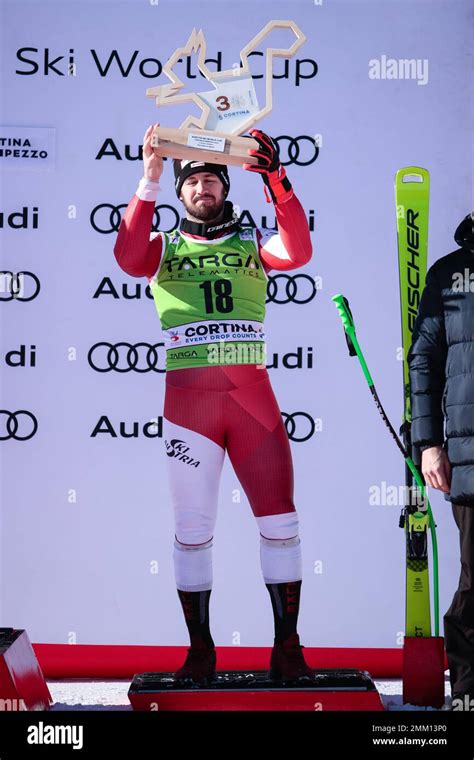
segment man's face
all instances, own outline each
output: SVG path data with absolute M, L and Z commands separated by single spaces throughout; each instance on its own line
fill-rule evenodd
M 219 178 L 215 174 L 207 172 L 197 172 L 187 177 L 182 186 L 180 196 L 187 212 L 194 217 L 204 222 L 211 221 L 219 215 L 222 209 L 225 199 L 225 192 L 223 184 Z

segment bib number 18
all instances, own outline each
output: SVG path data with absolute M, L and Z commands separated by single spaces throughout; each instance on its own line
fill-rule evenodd
M 230 280 L 222 279 L 212 281 L 205 281 L 198 286 L 204 291 L 204 297 L 206 313 L 210 314 L 216 311 L 222 313 L 230 313 L 233 309 L 233 299 L 231 296 L 232 288 L 232 284 Z

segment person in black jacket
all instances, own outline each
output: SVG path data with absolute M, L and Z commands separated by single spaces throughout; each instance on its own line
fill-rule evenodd
M 413 332 L 412 344 L 408 356 L 410 376 L 412 415 L 411 442 L 421 453 L 421 469 L 427 485 L 443 491 L 446 500 L 451 501 L 453 514 L 460 532 L 461 570 L 458 587 L 450 607 L 444 617 L 445 642 L 449 665 L 453 701 L 457 699 L 474 698 L 474 246 L 473 211 L 459 224 L 454 237 L 459 248 L 436 261 L 428 271 Z

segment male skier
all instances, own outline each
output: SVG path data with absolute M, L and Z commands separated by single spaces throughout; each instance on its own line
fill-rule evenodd
M 227 166 L 192 160 L 174 160 L 175 190 L 187 213 L 176 230 L 149 234 L 164 163 L 151 148 L 152 124 L 144 134 L 143 151 L 144 175 L 122 219 L 114 251 L 119 266 L 132 277 L 146 276 L 155 301 L 165 339 L 166 363 L 163 433 L 175 522 L 174 563 L 176 584 L 191 642 L 185 662 L 174 677 L 204 684 L 215 676 L 216 656 L 209 625 L 209 600 L 212 587 L 212 541 L 217 512 L 219 480 L 226 450 L 248 499 L 260 531 L 260 558 L 263 577 L 271 598 L 275 631 L 269 676 L 278 681 L 312 676 L 313 671 L 306 665 L 297 631 L 302 572 L 298 517 L 293 500 L 293 466 L 289 441 L 265 365 L 265 337 L 263 326 L 269 270 L 290 270 L 308 264 L 313 253 L 306 216 L 281 163 L 277 143 L 259 129 L 249 131 L 260 147 L 247 152 L 258 157 L 258 165 L 243 164 L 243 169 L 261 174 L 268 202 L 274 202 L 278 232 L 241 225 L 227 196 L 230 185 Z M 241 560 L 245 562 L 245 548 L 241 546 Z

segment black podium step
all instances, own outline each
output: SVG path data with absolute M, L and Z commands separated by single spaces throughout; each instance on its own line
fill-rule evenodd
M 135 710 L 311 710 L 324 709 L 347 710 L 383 710 L 383 705 L 369 672 L 355 669 L 315 669 L 313 676 L 285 682 L 270 679 L 267 670 L 239 671 L 218 671 L 212 681 L 202 684 L 176 680 L 170 672 L 144 673 L 135 675 L 128 693 L 131 704 Z

